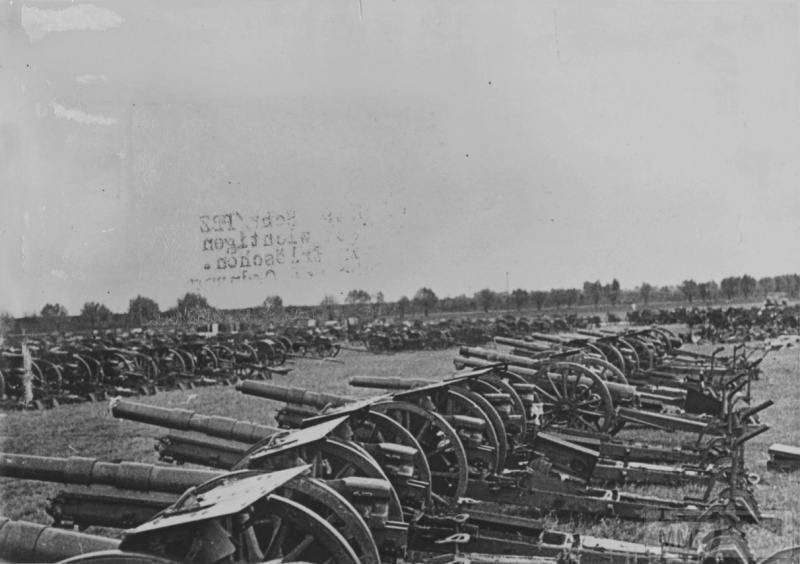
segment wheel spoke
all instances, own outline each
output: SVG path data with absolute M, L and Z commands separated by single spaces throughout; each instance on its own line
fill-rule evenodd
M 266 550 L 264 552 L 265 559 L 275 559 L 280 553 L 281 545 L 285 536 L 286 529 L 283 525 L 283 521 L 281 517 L 277 516 L 275 518 L 273 532 Z
M 348 463 L 345 463 L 339 470 L 334 477 L 334 479 L 338 479 L 346 476 L 346 472 L 352 468 L 352 465 Z
M 429 429 L 431 425 L 431 420 L 427 420 L 420 429 L 415 438 L 416 438 L 417 441 L 420 441 L 425 432 Z
M 590 407 L 598 407 L 600 401 L 592 399 L 588 400 L 575 404 L 574 407 L 580 410 L 580 409 Z
M 296 561 L 301 554 L 313 543 L 314 539 L 313 535 L 306 535 L 300 543 L 293 549 L 289 553 L 285 555 L 283 559 L 288 562 Z
M 540 395 L 545 397 L 554 403 L 558 402 L 558 398 L 545 391 L 541 388 L 538 386 L 534 385 L 535 389 Z
M 549 382 L 556 395 L 559 399 L 563 397 L 561 393 L 559 392 L 558 387 L 553 380 L 549 370 L 546 370 L 546 375 Z

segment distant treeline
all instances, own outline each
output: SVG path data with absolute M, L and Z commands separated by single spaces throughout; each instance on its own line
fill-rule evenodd
M 88 301 L 77 315 L 71 315 L 62 304 L 45 304 L 39 312 L 16 319 L 7 314 L 0 315 L 0 329 L 6 333 L 68 331 L 83 331 L 113 327 L 181 326 L 211 323 L 278 324 L 293 324 L 313 318 L 322 322 L 351 316 L 366 319 L 378 317 L 402 317 L 415 314 L 474 312 L 488 312 L 497 310 L 537 311 L 588 306 L 613 308 L 624 305 L 686 302 L 693 305 L 718 303 L 722 301 L 763 299 L 769 297 L 794 300 L 800 295 L 800 274 L 790 274 L 757 279 L 747 274 L 702 282 L 689 279 L 676 286 L 658 286 L 645 282 L 631 289 L 622 288 L 617 278 L 609 282 L 587 281 L 580 287 L 543 290 L 529 290 L 518 288 L 508 292 L 485 288 L 469 296 L 440 297 L 429 287 L 420 288 L 411 298 L 404 296 L 394 302 L 387 302 L 382 292 L 371 293 L 362 289 L 351 290 L 341 301 L 334 295 L 326 295 L 317 306 L 284 306 L 281 296 L 268 296 L 261 304 L 249 308 L 233 309 L 214 308 L 200 293 L 186 293 L 175 306 L 163 311 L 155 300 L 144 296 L 138 296 L 130 300 L 127 313 L 114 313 L 102 303 Z

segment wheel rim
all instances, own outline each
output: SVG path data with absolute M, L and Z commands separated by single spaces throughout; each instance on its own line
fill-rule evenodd
M 429 411 L 419 406 L 407 402 L 391 401 L 376 404 L 373 409 L 384 413 L 408 429 L 419 443 L 430 465 L 431 477 L 431 486 L 434 494 L 442 497 L 453 498 L 462 497 L 466 493 L 469 475 L 469 462 L 463 445 L 455 429 L 438 413 Z
M 423 509 L 431 505 L 431 470 L 422 447 L 412 433 L 395 420 L 385 414 L 374 411 L 368 411 L 360 418 L 351 417 L 351 425 L 353 429 L 355 441 L 364 444 L 372 444 L 384 442 L 394 443 L 414 448 L 416 452 L 414 459 L 414 471 L 413 478 L 426 484 L 426 490 L 422 500 L 422 506 L 417 509 Z M 415 506 L 413 500 L 400 499 L 405 506 Z
M 303 477 L 299 477 L 286 484 L 282 489 L 281 495 L 295 501 L 312 510 L 336 528 L 351 546 L 362 564 L 379 564 L 381 560 L 375 542 L 368 526 L 357 510 L 347 499 L 320 480 Z
M 259 537 L 269 541 L 262 548 L 265 560 L 280 559 L 281 562 L 293 562 L 297 561 L 317 563 L 348 564 L 359 564 L 358 557 L 347 541 L 331 524 L 311 510 L 296 502 L 279 495 L 274 494 L 269 496 L 264 509 L 267 516 L 253 524 L 263 529 Z
M 434 402 L 438 410 L 447 418 L 448 415 L 464 415 L 480 419 L 483 423 L 483 428 L 480 434 L 482 438 L 480 446 L 487 446 L 493 449 L 491 456 L 486 456 L 470 449 L 466 449 L 467 456 L 471 468 L 475 469 L 480 473 L 497 473 L 500 468 L 500 442 L 495 428 L 486 412 L 475 402 L 461 391 L 454 389 L 445 389 L 438 393 L 432 394 Z

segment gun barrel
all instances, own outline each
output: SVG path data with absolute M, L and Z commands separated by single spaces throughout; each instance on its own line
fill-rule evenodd
M 236 389 L 242 393 L 283 402 L 310 406 L 319 409 L 329 406 L 340 406 L 350 402 L 357 401 L 357 398 L 308 391 L 300 388 L 281 386 L 259 381 L 245 380 L 236 385 Z
M 598 331 L 593 331 L 585 329 L 577 329 L 576 331 L 579 335 L 597 338 L 607 337 L 608 335 Z
M 226 417 L 205 415 L 186 409 L 172 409 L 119 400 L 113 403 L 111 410 L 114 417 L 130 420 L 176 430 L 198 432 L 209 436 L 248 443 L 253 443 L 278 431 L 277 428 L 259 424 Z
M 744 420 L 775 404 L 773 400 L 767 400 L 763 402 L 747 409 L 743 411 L 740 415 L 741 419 Z
M 139 491 L 153 491 L 171 493 L 181 493 L 190 487 L 197 485 L 218 476 L 220 472 L 190 469 L 131 462 L 112 463 L 90 458 L 80 457 L 59 458 L 16 454 L 0 453 L 0 476 L 67 484 L 86 485 L 99 484 Z
M 615 402 L 628 402 L 633 401 L 638 394 L 635 386 L 607 381 L 604 383 Z M 457 366 L 461 366 L 475 368 L 484 368 L 495 365 L 498 362 L 504 362 L 501 360 L 494 361 L 482 358 L 470 357 L 457 357 L 454 362 Z M 530 383 L 537 383 L 541 377 L 539 370 L 534 368 L 521 366 L 515 363 L 508 362 L 511 371 L 526 378 Z M 529 361 L 523 357 L 514 357 Z M 503 356 L 501 355 L 491 355 L 494 356 Z
M 550 334 L 534 332 L 530 334 L 531 337 L 541 341 L 548 342 L 556 344 L 565 344 L 569 340 L 561 336 Z
M 428 385 L 437 381 L 436 380 L 420 379 L 411 379 L 384 377 L 356 376 L 349 379 L 349 385 L 356 387 L 392 390 L 406 390 L 421 386 Z
M 76 556 L 92 552 L 117 549 L 119 545 L 119 540 L 67 530 L 29 522 L 0 519 L 0 560 L 7 562 L 22 563 L 54 563 Z
M 735 443 L 737 447 L 752 439 L 761 434 L 762 434 L 771 428 L 768 426 L 764 425 L 755 428 L 745 433 L 741 436 L 736 439 Z
M 534 352 L 540 352 L 551 351 L 552 347 L 535 342 L 505 337 L 498 337 L 500 336 L 494 338 L 495 343 L 515 347 L 517 348 Z
M 546 361 L 540 360 L 535 360 L 528 357 L 502 353 L 488 349 L 477 347 L 461 347 L 458 352 L 462 357 L 475 358 L 496 363 L 505 363 L 511 365 L 532 369 L 540 369 Z

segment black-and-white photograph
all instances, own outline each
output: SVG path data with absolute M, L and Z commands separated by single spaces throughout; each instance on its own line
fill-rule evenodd
M 0 11 L 0 563 L 14 564 L 800 564 L 800 115 L 800 0 L 227 0 L 3 0 Z

